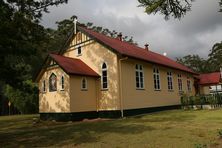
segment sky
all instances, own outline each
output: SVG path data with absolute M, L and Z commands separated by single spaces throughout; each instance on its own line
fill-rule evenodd
M 168 57 L 172 58 L 181 57 L 191 54 L 197 54 L 201 57 L 206 58 L 215 42 L 222 42 L 222 13 L 219 12 L 219 0 L 195 0 L 192 4 L 192 10 L 185 15 L 181 20 L 176 20 L 172 18 L 166 22 L 163 15 L 158 14 L 154 15 L 153 14 L 149 15 L 145 13 L 143 7 L 138 7 L 139 3 L 137 0 L 69 0 L 67 4 L 63 4 L 58 6 L 54 6 L 49 8 L 50 13 L 44 14 L 41 22 L 45 27 L 56 28 L 55 22 L 67 19 L 74 15 L 78 16 L 78 21 L 82 23 L 92 22 L 94 25 L 99 26 L 120 32 L 125 36 L 133 36 L 134 41 L 138 43 L 140 47 L 144 47 L 145 42 L 149 44 L 149 49 L 155 52 L 162 54 L 166 52 Z

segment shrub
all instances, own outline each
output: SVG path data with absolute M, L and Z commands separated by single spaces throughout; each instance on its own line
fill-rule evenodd
M 195 148 L 207 148 L 207 145 L 205 144 L 195 144 Z
M 222 130 L 221 128 L 218 132 L 219 137 L 222 138 Z
M 206 100 L 205 96 L 201 95 L 203 96 L 200 96 L 200 104 L 202 105 L 206 104 Z
M 190 98 L 189 96 L 189 105 L 192 105 L 190 106 L 194 105 L 195 99 L 194 95 L 193 97 L 192 95 Z
M 201 103 L 201 101 L 200 96 L 195 96 L 194 99 L 194 104 L 196 105 L 200 105 Z
M 184 93 L 181 97 L 181 105 L 184 106 L 188 106 L 189 104 L 189 99 L 187 95 L 185 94 Z

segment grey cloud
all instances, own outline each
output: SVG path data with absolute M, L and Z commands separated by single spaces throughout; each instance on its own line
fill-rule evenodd
M 55 23 L 56 21 L 71 17 L 72 15 L 76 15 L 79 17 L 79 21 L 86 23 L 87 22 L 92 22 L 96 25 L 113 30 L 121 31 L 124 35 L 133 36 L 135 41 L 137 41 L 141 47 L 146 43 L 149 43 L 152 50 L 159 53 L 167 52 L 169 57 L 174 58 L 184 56 L 188 54 L 198 54 L 203 57 L 206 57 L 214 43 L 221 41 L 222 27 L 222 13 L 219 13 L 218 1 L 206 0 L 205 1 L 197 0 L 193 3 L 192 10 L 180 21 L 172 19 L 166 22 L 161 15 L 146 15 L 143 8 L 137 7 L 140 4 L 135 0 L 86 0 L 78 0 L 72 1 L 70 0 L 68 4 L 57 7 L 52 7 L 49 14 L 44 15 L 42 24 L 48 27 L 55 27 Z

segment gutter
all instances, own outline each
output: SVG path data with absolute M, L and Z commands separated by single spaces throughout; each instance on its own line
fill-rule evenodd
M 123 108 L 123 94 L 122 90 L 123 92 L 122 85 L 122 72 L 121 61 L 123 61 L 128 59 L 128 57 L 125 57 L 121 59 L 120 58 L 118 62 L 119 66 L 119 93 L 120 103 L 121 117 L 123 118 L 124 117 Z

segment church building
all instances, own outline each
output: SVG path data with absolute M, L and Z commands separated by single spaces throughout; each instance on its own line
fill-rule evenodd
M 195 95 L 197 91 L 194 84 L 197 74 L 187 67 L 176 62 L 168 57 L 154 52 L 150 50 L 147 44 L 143 48 L 136 45 L 123 41 L 121 33 L 117 38 L 112 38 L 92 30 L 80 25 L 76 25 L 75 29 L 66 44 L 65 48 L 57 54 L 49 54 L 43 66 L 36 79 L 39 85 L 39 110 L 41 119 L 70 120 L 80 120 L 86 118 L 109 117 L 121 117 L 138 114 L 168 109 L 178 108 L 180 105 L 180 98 L 182 94 Z

